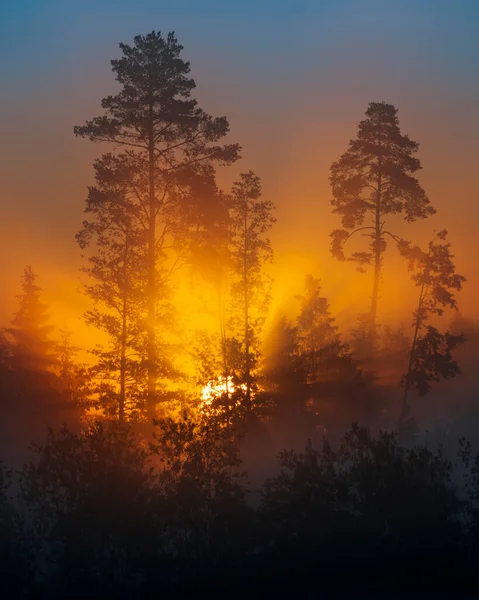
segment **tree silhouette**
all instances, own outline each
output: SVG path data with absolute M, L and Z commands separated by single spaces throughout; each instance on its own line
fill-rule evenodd
M 356 139 L 350 141 L 348 150 L 331 167 L 330 181 L 333 194 L 332 204 L 334 213 L 341 217 L 342 229 L 336 229 L 331 234 L 333 255 L 340 260 L 346 260 L 344 249 L 346 242 L 358 233 L 371 239 L 368 250 L 355 252 L 347 259 L 357 262 L 360 270 L 371 263 L 374 268 L 374 276 L 369 323 L 371 342 L 375 333 L 380 281 L 383 264 L 383 255 L 387 245 L 387 237 L 392 238 L 396 243 L 400 241 L 397 235 L 386 228 L 387 217 L 401 214 L 408 223 L 425 218 L 435 213 L 424 191 L 413 174 L 421 168 L 420 162 L 414 155 L 418 150 L 418 144 L 400 131 L 396 107 L 384 102 L 371 102 L 366 112 L 366 119 L 360 122 Z
M 11 348 L 11 364 L 16 368 L 34 371 L 43 371 L 52 367 L 54 362 L 54 343 L 49 337 L 54 328 L 48 324 L 49 320 L 47 305 L 41 299 L 42 290 L 37 283 L 37 276 L 33 271 L 31 266 L 27 266 L 24 270 L 21 280 L 22 293 L 18 296 L 19 307 L 11 322 L 13 326 L 6 330 L 13 340 Z
M 400 244 L 400 251 L 409 260 L 411 268 L 417 267 L 417 271 L 413 274 L 412 279 L 419 291 L 418 303 L 413 322 L 414 333 L 409 355 L 408 369 L 403 379 L 404 389 L 401 418 L 405 418 L 411 413 L 407 401 L 409 391 L 412 387 L 422 396 L 430 390 L 430 381 L 437 381 L 442 377 L 447 379 L 459 373 L 458 365 L 452 359 L 451 351 L 459 344 L 466 340 L 462 335 L 442 334 L 435 328 L 426 324 L 430 316 L 435 315 L 441 316 L 446 308 L 457 309 L 455 293 L 461 290 L 466 278 L 457 274 L 450 243 L 446 243 L 447 231 L 443 230 L 436 233 L 429 243 L 427 253 L 405 241 Z
M 96 185 L 90 188 L 86 204 L 85 212 L 89 219 L 83 222 L 83 229 L 77 236 L 78 243 L 85 252 L 89 265 L 82 270 L 90 279 L 84 287 L 86 294 L 94 301 L 94 308 L 85 314 L 86 322 L 109 335 L 111 345 L 109 349 L 97 347 L 94 351 L 99 360 L 93 371 L 96 379 L 100 378 L 100 383 L 97 387 L 102 407 L 118 417 L 120 422 L 128 415 L 136 414 L 145 405 L 144 382 L 146 374 L 142 361 L 144 352 L 142 337 L 143 323 L 146 317 L 146 297 L 144 286 L 147 265 L 143 231 L 138 224 L 138 207 L 130 201 L 128 191 L 133 175 L 128 167 L 122 168 L 121 162 L 111 155 L 106 155 L 95 162 Z
M 277 555 L 295 573 L 314 573 L 315 581 L 336 567 L 338 573 L 351 572 L 356 588 L 363 570 L 373 561 L 380 565 L 382 575 L 387 576 L 386 569 L 394 573 L 406 566 L 408 573 L 431 570 L 435 573 L 439 564 L 448 565 L 459 556 L 460 527 L 456 519 L 464 507 L 453 484 L 451 463 L 440 450 L 435 452 L 423 445 L 408 450 L 400 446 L 395 435 L 383 431 L 374 438 L 367 429 L 355 423 L 342 438 L 337 448 L 325 439 L 318 448 L 309 441 L 303 453 L 286 450 L 279 455 L 281 471 L 266 481 L 262 493 L 261 517 L 269 536 L 274 539 Z M 428 557 L 418 565 L 417 556 Z
M 178 420 L 166 418 L 157 420 L 151 451 L 161 459 L 161 466 L 158 471 L 158 485 L 162 495 L 166 500 L 166 517 L 171 529 L 171 542 L 180 555 L 190 561 L 204 560 L 206 555 L 214 553 L 217 536 L 224 538 L 226 533 L 233 534 L 239 524 L 235 522 L 245 511 L 243 483 L 246 475 L 240 470 L 241 462 L 234 432 L 203 412 L 194 420 L 185 414 Z
M 263 358 L 261 368 L 266 393 L 272 396 L 275 400 L 274 404 L 280 409 L 285 409 L 288 413 L 302 403 L 307 393 L 307 374 L 304 363 L 300 357 L 298 338 L 298 328 L 282 314 L 271 328 L 265 341 Z
M 85 364 L 78 363 L 77 356 L 81 349 L 72 343 L 72 331 L 65 328 L 59 330 L 60 339 L 56 346 L 56 372 L 60 382 L 60 385 L 66 396 L 66 401 L 77 407 L 85 409 L 90 405 L 90 379 L 87 367 Z
M 53 586 L 70 592 L 76 597 L 94 591 L 116 594 L 123 588 L 131 589 L 148 564 L 147 555 L 150 551 L 150 536 L 153 529 L 150 508 L 152 500 L 152 476 L 147 451 L 128 426 L 117 423 L 95 423 L 76 434 L 65 426 L 57 430 L 50 429 L 45 444 L 33 447 L 36 456 L 25 465 L 21 474 L 21 496 L 29 512 L 31 525 L 30 536 L 37 553 L 47 564 L 43 578 Z
M 304 364 L 308 382 L 315 383 L 320 379 L 322 370 L 333 360 L 344 354 L 345 349 L 339 338 L 338 329 L 332 316 L 327 298 L 321 296 L 320 280 L 308 274 L 305 279 L 305 294 L 297 297 L 300 303 L 300 311 L 297 321 L 298 342 L 299 352 Z
M 218 324 L 218 334 L 214 336 L 209 336 L 203 332 L 196 332 L 195 337 L 197 342 L 194 347 L 195 358 L 200 360 L 200 381 L 203 386 L 210 383 L 224 388 L 224 397 L 225 405 L 229 404 L 233 374 L 237 371 L 239 367 L 235 351 L 235 341 L 228 330 L 229 324 L 229 313 L 231 262 L 230 249 L 231 233 L 228 195 L 214 188 L 209 194 L 210 201 L 216 199 L 212 207 L 214 219 L 210 217 L 206 227 L 203 227 L 203 235 L 196 239 L 192 256 L 192 264 L 196 272 L 201 278 L 203 282 L 210 286 L 217 299 L 217 304 L 212 307 L 208 297 L 208 312 L 215 312 Z
M 0 579 L 0 592 L 9 598 L 12 590 L 16 589 L 16 594 L 27 595 L 33 582 L 34 571 L 32 567 L 31 549 L 25 535 L 25 530 L 15 497 L 12 484 L 12 472 L 0 460 L 0 558 L 2 566 L 2 575 Z
M 134 163 L 141 176 L 141 184 L 134 187 L 141 208 L 147 247 L 147 302 L 148 406 L 149 416 L 153 417 L 156 398 L 157 364 L 156 324 L 158 244 L 164 242 L 164 233 L 157 226 L 164 220 L 163 207 L 175 197 L 182 196 L 184 179 L 192 172 L 198 174 L 215 163 L 229 164 L 238 158 L 239 147 L 235 145 L 218 145 L 219 141 L 228 133 L 229 127 L 225 117 L 213 118 L 200 109 L 191 94 L 195 86 L 194 80 L 189 78 L 190 66 L 180 56 L 182 48 L 171 31 L 166 38 L 154 31 L 144 36 L 135 36 L 133 45 L 119 44 L 123 55 L 120 59 L 110 61 L 122 90 L 114 96 L 109 96 L 101 102 L 105 114 L 74 129 L 75 134 L 97 142 L 106 142 L 125 148 L 126 159 Z
M 250 171 L 241 175 L 239 180 L 233 184 L 230 208 L 231 228 L 230 251 L 233 281 L 231 290 L 233 299 L 238 310 L 237 321 L 241 335 L 244 363 L 241 381 L 245 386 L 244 407 L 248 413 L 252 408 L 252 394 L 254 383 L 252 372 L 255 366 L 259 332 L 269 300 L 269 292 L 268 281 L 264 273 L 264 264 L 272 260 L 273 253 L 270 241 L 266 236 L 276 220 L 273 215 L 274 205 L 272 201 L 261 199 L 261 188 L 260 179 Z M 242 324 L 239 316 L 242 312 Z

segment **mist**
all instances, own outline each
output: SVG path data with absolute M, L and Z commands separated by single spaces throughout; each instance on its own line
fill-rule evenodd
M 176 6 L 151 1 L 83 3 L 77 6 L 53 0 L 40 3 L 8 2 L 0 9 L 1 140 L 0 333 L 0 550 L 8 573 L 0 581 L 5 597 L 124 597 L 190 593 L 272 596 L 290 588 L 292 594 L 383 594 L 461 592 L 476 581 L 479 476 L 479 326 L 476 239 L 479 219 L 476 174 L 479 135 L 478 8 L 475 2 L 348 1 L 222 4 L 213 0 Z

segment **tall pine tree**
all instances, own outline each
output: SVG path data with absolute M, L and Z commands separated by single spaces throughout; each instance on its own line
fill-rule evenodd
M 182 197 L 191 172 L 201 176 L 203 171 L 216 163 L 229 164 L 238 159 L 239 145 L 219 145 L 230 129 L 226 117 L 213 118 L 198 107 L 197 102 L 191 95 L 196 83 L 189 75 L 191 66 L 181 58 L 182 48 L 172 31 L 165 37 L 155 31 L 148 34 L 136 36 L 132 45 L 120 44 L 122 58 L 110 61 L 117 80 L 121 87 L 119 94 L 102 99 L 104 114 L 74 129 L 75 134 L 97 142 L 105 142 L 124 149 L 126 159 L 135 163 L 138 172 L 142 173 L 141 185 L 135 188 L 138 204 L 141 208 L 143 228 L 146 236 L 147 258 L 147 339 L 148 405 L 150 418 L 155 416 L 158 359 L 157 340 L 157 316 L 156 312 L 158 281 L 157 264 L 158 246 L 162 241 L 161 225 L 164 205 L 176 197 Z
M 252 393 L 254 386 L 253 370 L 257 361 L 259 334 L 269 300 L 269 282 L 264 272 L 264 265 L 273 259 L 273 252 L 270 241 L 267 235 L 275 222 L 273 201 L 260 198 L 262 193 L 260 179 L 250 171 L 241 175 L 239 180 L 233 184 L 230 209 L 231 223 L 230 253 L 232 268 L 232 286 L 231 291 L 236 311 L 236 331 L 240 332 L 239 337 L 242 343 L 243 371 L 241 382 L 245 387 L 244 407 L 248 413 L 252 408 Z
M 371 102 L 366 112 L 366 119 L 360 122 L 356 139 L 350 141 L 348 150 L 331 166 L 330 182 L 333 194 L 332 204 L 333 212 L 341 217 L 342 229 L 336 229 L 331 234 L 333 255 L 340 260 L 346 260 L 344 249 L 346 242 L 358 233 L 370 238 L 369 249 L 355 252 L 347 258 L 357 262 L 361 271 L 368 265 L 373 265 L 374 276 L 369 319 L 369 330 L 372 341 L 375 333 L 380 283 L 383 264 L 383 256 L 387 246 L 387 238 L 399 243 L 399 237 L 389 229 L 389 218 L 399 214 L 409 223 L 436 213 L 425 192 L 414 175 L 421 167 L 419 159 L 415 157 L 419 144 L 401 132 L 396 107 L 384 102 Z

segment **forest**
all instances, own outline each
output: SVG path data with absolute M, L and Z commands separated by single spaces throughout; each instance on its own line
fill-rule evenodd
M 174 33 L 152 31 L 125 41 L 103 74 L 115 82 L 117 92 L 97 100 L 97 109 L 85 123 L 70 124 L 77 143 L 93 147 L 92 182 L 85 192 L 83 219 L 78 222 L 76 244 L 82 262 L 79 293 L 88 307 L 82 316 L 90 343 L 78 346 L 73 329 L 60 325 L 44 296 L 41 269 L 36 268 L 34 255 L 18 276 L 14 313 L 0 333 L 0 589 L 3 598 L 180 597 L 184 594 L 242 597 L 404 597 L 399 594 L 461 593 L 477 583 L 479 548 L 479 455 L 476 414 L 479 321 L 461 313 L 461 293 L 474 275 L 458 271 L 448 223 L 421 183 L 420 146 L 401 125 L 401 108 L 375 97 L 365 106 L 357 106 L 357 123 L 346 146 L 329 168 L 329 200 L 320 208 L 335 221 L 328 243 L 338 276 L 347 279 L 351 263 L 362 274 L 361 312 L 351 314 L 352 327 L 342 326 L 322 273 L 303 272 L 301 294 L 292 290 L 284 307 L 274 302 L 274 231 L 280 221 L 274 198 L 265 192 L 261 174 L 251 170 L 226 116 L 209 115 L 195 96 L 194 64 Z M 413 307 L 408 323 L 386 323 L 385 275 L 393 276 L 392 256 L 407 270 Z M 435 217 L 426 243 L 415 238 L 413 224 Z M 240 165 L 228 187 L 223 174 Z

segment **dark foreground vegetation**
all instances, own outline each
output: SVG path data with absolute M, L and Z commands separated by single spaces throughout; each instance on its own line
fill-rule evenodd
M 465 591 L 474 581 L 478 556 L 479 518 L 477 507 L 479 488 L 479 457 L 474 457 L 466 440 L 458 441 L 457 462 L 448 461 L 440 449 L 432 450 L 424 445 L 407 448 L 399 444 L 395 434 L 381 433 L 375 437 L 355 423 L 334 448 L 326 439 L 316 448 L 310 441 L 301 453 L 286 450 L 280 454 L 278 469 L 262 486 L 260 504 L 251 503 L 236 436 L 214 425 L 209 417 L 194 422 L 186 417 L 180 422 L 169 419 L 158 421 L 148 444 L 130 425 L 96 424 L 77 434 L 66 427 L 50 431 L 45 445 L 36 448 L 32 460 L 14 474 L 2 466 L 0 503 L 2 597 L 78 598 L 83 597 L 180 597 L 189 595 L 275 597 L 309 591 L 310 597 L 332 597 L 336 594 L 370 595 L 376 592 L 392 597 L 401 592 Z

